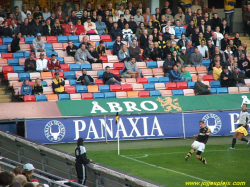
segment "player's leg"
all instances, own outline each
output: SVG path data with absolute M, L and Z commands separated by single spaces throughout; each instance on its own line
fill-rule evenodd
M 185 161 L 189 161 L 188 160 L 192 155 L 194 153 L 195 149 L 192 148 L 187 154 L 185 158 Z
M 238 138 L 240 140 L 246 142 L 248 147 L 249 147 L 249 140 L 248 140 L 242 136 L 244 136 L 244 134 L 243 133 L 239 133 Z
M 228 149 L 230 150 L 234 150 L 235 149 L 236 139 L 238 138 L 239 132 L 235 132 L 234 136 L 233 134 L 232 146 Z
M 201 156 L 202 151 L 197 151 L 196 158 L 202 162 L 203 164 L 207 164 L 206 161 L 206 159 Z

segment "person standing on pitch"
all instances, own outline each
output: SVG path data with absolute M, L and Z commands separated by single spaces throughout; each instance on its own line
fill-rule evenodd
M 242 106 L 242 110 L 238 118 L 236 118 L 234 122 L 236 123 L 239 119 L 239 124 L 236 130 L 235 129 L 235 134 L 233 136 L 232 145 L 233 146 L 228 149 L 231 150 L 235 150 L 236 138 L 237 138 L 242 141 L 245 141 L 247 143 L 247 147 L 249 147 L 250 143 L 250 141 L 245 138 L 243 138 L 243 135 L 247 136 L 248 132 L 248 125 L 250 117 L 249 113 L 247 111 L 247 104 L 243 104 Z
M 84 145 L 84 141 L 83 138 L 79 138 L 77 141 L 77 146 L 75 150 L 76 161 L 75 166 L 77 174 L 78 182 L 80 184 L 84 185 L 86 181 L 87 176 L 86 173 L 86 165 L 93 161 L 92 160 L 87 158 L 86 152 L 86 148 L 82 145 Z

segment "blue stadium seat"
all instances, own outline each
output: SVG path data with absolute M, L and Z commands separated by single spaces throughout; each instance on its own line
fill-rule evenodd
M 36 101 L 39 102 L 47 101 L 47 99 L 46 95 L 35 95 Z
M 104 93 L 93 93 L 94 100 L 95 99 L 104 99 L 105 98 Z
M 4 45 L 8 45 L 12 43 L 10 42 L 12 42 L 13 38 L 3 38 L 3 40 L 2 40 Z
M 73 71 L 65 71 L 64 74 L 65 79 L 75 79 L 76 77 L 75 76 L 75 72 Z
M 65 64 L 64 59 L 64 57 L 57 57 L 57 58 L 60 62 L 60 64 Z
M 0 45 L 0 52 L 2 52 L 7 53 L 8 51 L 8 45 Z
M 80 47 L 81 43 L 74 43 L 74 45 L 77 45 L 75 46 Z
M 81 68 L 80 64 L 70 64 L 70 70 L 73 71 L 80 71 L 81 69 Z
M 91 64 L 81 64 L 80 69 L 82 70 L 84 67 L 87 71 L 91 71 L 92 69 Z
M 67 43 L 68 41 L 68 37 L 66 36 L 57 36 L 58 43 Z
M 188 88 L 193 89 L 195 88 L 195 82 L 188 82 Z
M 58 94 L 58 99 L 61 100 L 70 100 L 70 95 L 68 94 Z
M 11 66 L 19 66 L 19 60 L 17 59 L 8 59 L 8 65 Z
M 151 62 L 146 62 L 148 68 L 154 69 L 152 68 L 158 68 L 157 62 L 155 61 L 149 61 Z
M 20 82 L 22 82 L 26 79 L 29 79 L 30 81 L 30 74 L 28 73 L 19 73 L 19 78 Z
M 103 78 L 103 74 L 105 71 L 106 70 L 102 70 L 97 72 L 98 73 L 98 77 L 101 78 Z
M 25 43 L 28 44 L 32 44 L 34 39 L 36 38 L 34 37 L 24 37 L 25 39 Z
M 45 81 L 41 81 L 41 84 L 44 86 L 42 87 L 47 87 L 47 82 Z
M 24 66 L 13 66 L 14 72 L 17 73 L 24 73 L 25 71 L 24 70 Z
M 220 81 L 210 81 L 210 86 L 213 88 L 217 88 L 221 87 Z
M 53 51 L 52 43 L 45 43 L 45 47 L 46 51 Z
M 30 57 L 30 53 L 29 52 L 25 52 L 27 53 L 24 53 L 24 58 L 29 58 Z
M 226 87 L 220 87 L 222 88 L 217 88 L 217 94 L 228 94 L 228 88 Z
M 115 92 L 107 92 L 105 93 L 104 94 L 105 98 L 116 98 Z
M 184 96 L 183 90 L 172 90 L 172 95 L 175 96 Z
M 159 83 L 166 83 L 170 82 L 169 77 L 159 77 Z
M 215 88 L 210 88 L 210 90 L 212 93 L 213 94 L 217 94 L 217 89 Z
M 154 84 L 152 83 L 148 84 L 144 84 L 143 87 L 144 85 L 144 90 L 147 91 L 151 91 L 155 90 Z
M 99 85 L 99 91 L 102 92 L 110 92 L 110 90 L 109 85 Z
M 87 87 L 88 86 L 82 85 L 77 85 L 76 88 L 76 92 L 79 93 L 87 93 L 88 92 Z
M 13 58 L 17 59 L 21 58 L 25 58 L 25 57 L 24 53 L 13 53 Z
M 107 42 L 107 44 L 106 49 L 111 50 L 113 50 L 113 43 L 114 45 L 115 41 L 110 41 L 112 42 Z
M 80 84 L 77 84 L 75 79 L 70 79 L 72 80 L 69 80 L 70 85 L 73 86 L 78 86 Z
M 58 56 L 57 52 L 53 51 L 48 51 L 46 52 L 47 56 L 47 57 L 51 57 L 52 54 L 54 54 L 57 58 Z
M 209 59 L 207 60 L 202 60 L 202 66 L 210 66 L 210 62 L 211 63 Z
M 149 77 L 148 79 L 148 83 L 154 83 L 152 84 L 157 83 L 159 82 L 159 81 L 157 77 Z
M 68 36 L 68 40 L 71 40 L 74 44 L 75 46 L 75 43 L 79 43 L 79 37 L 77 36 Z
M 161 96 L 161 92 L 158 90 L 154 90 L 156 91 L 150 91 L 150 96 L 152 97 L 156 97 Z

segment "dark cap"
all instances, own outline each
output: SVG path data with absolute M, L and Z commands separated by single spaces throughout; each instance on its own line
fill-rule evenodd
M 100 40 L 99 44 L 103 44 L 105 42 L 102 40 Z
M 224 66 L 223 69 L 228 69 L 228 66 Z
M 56 56 L 55 54 L 52 54 L 51 57 Z
M 120 17 L 124 17 L 124 14 L 120 14 Z
M 90 20 L 91 18 L 92 17 L 87 17 L 87 20 Z
M 58 71 L 57 73 L 56 71 L 55 75 L 59 75 Z

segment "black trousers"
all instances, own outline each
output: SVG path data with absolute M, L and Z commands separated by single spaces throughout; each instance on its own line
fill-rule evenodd
M 77 162 L 75 164 L 75 168 L 77 173 L 78 183 L 84 185 L 86 181 L 87 176 L 86 175 L 86 166 L 85 168 L 84 164 Z
M 203 91 L 197 94 L 198 95 L 211 95 L 213 93 L 209 90 L 204 90 L 206 91 Z

